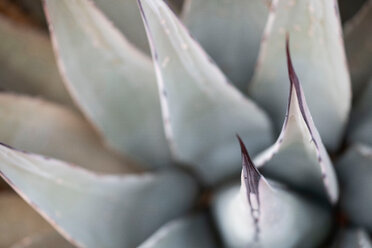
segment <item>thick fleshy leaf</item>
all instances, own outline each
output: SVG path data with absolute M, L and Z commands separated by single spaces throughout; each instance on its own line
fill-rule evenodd
M 41 154 L 70 162 L 95 171 L 113 173 L 122 173 L 134 170 L 133 163 L 128 160 L 126 161 L 104 147 L 99 137 L 90 125 L 80 116 L 70 110 L 46 101 L 40 99 L 4 93 L 0 93 L 0 142 L 4 143 L 22 150 Z
M 372 46 L 371 48 L 372 40 L 371 24 L 372 20 L 372 0 L 367 0 L 363 7 L 359 11 L 353 18 L 346 23 L 344 31 L 345 35 L 345 44 L 346 52 L 349 64 L 350 72 L 352 81 L 352 85 L 354 96 L 358 96 L 363 91 L 364 87 L 368 81 L 372 76 L 371 67 L 372 69 Z
M 271 142 L 271 131 L 270 124 L 266 116 L 254 103 L 247 99 L 230 84 L 216 66 L 210 60 L 198 44 L 192 39 L 187 31 L 162 0 L 140 0 L 140 5 L 149 38 L 156 69 L 166 135 L 174 156 L 183 162 L 190 165 L 200 174 L 204 181 L 210 184 L 239 172 L 237 148 L 234 138 L 236 132 L 245 137 L 249 137 L 249 147 L 255 154 Z
M 368 234 L 364 229 L 346 229 L 340 231 L 336 238 L 336 240 L 332 247 L 333 248 L 372 248 L 372 244 Z
M 31 28 L 26 28 L 11 22 L 0 16 L 0 88 L 4 90 L 20 92 L 32 95 L 40 95 L 51 100 L 73 106 L 72 102 L 64 86 L 58 71 L 54 57 L 52 47 L 47 35 L 42 33 L 38 30 Z
M 50 247 L 57 248 L 72 248 L 76 247 L 74 246 L 64 239 L 58 232 L 54 231 L 50 231 L 50 232 L 43 233 L 30 236 L 24 238 L 18 242 L 12 245 L 10 248 L 52 248 Z
M 38 155 L 21 152 L 4 146 L 0 146 L 0 174 L 22 197 L 51 223 L 66 239 L 80 247 L 131 248 L 137 246 L 161 226 L 176 217 L 184 213 L 192 206 L 197 190 L 194 180 L 188 176 L 178 172 L 167 172 L 156 174 L 130 175 L 120 176 L 98 175 L 57 160 L 45 158 Z
M 271 248 L 318 247 L 330 231 L 331 225 L 331 216 L 327 209 L 317 205 L 312 201 L 294 193 L 288 190 L 281 185 L 271 182 L 267 182 L 263 176 L 256 169 L 250 159 L 243 143 L 241 143 L 242 149 L 243 170 L 241 177 L 241 186 L 237 185 L 226 187 L 217 192 L 212 203 L 213 210 L 221 235 L 226 247 L 233 248 L 259 247 L 264 248 Z
M 146 163 L 147 167 L 160 167 L 170 163 L 170 156 L 164 133 L 161 118 L 161 112 L 154 71 L 151 61 L 129 43 L 112 25 L 95 6 L 92 2 L 85 0 L 78 1 L 62 0 L 58 1 L 52 0 L 46 0 L 45 8 L 49 18 L 50 29 L 55 46 L 58 51 L 59 63 L 68 85 L 75 99 L 82 109 L 103 134 L 110 145 L 119 151 Z
M 274 0 L 272 11 L 270 12 L 259 55 L 258 62 L 252 84 L 250 86 L 250 92 L 256 101 L 262 105 L 271 115 L 278 130 L 282 125 L 287 99 L 287 72 L 285 64 L 285 33 L 289 33 L 293 44 L 292 53 L 296 68 L 307 98 L 309 107 L 317 127 L 326 146 L 333 150 L 337 148 L 340 142 L 348 116 L 351 100 L 350 82 L 343 43 L 337 4 L 337 0 L 304 0 L 300 1 L 286 0 Z
M 348 139 L 353 142 L 360 142 L 365 143 L 372 146 L 372 87 L 372 77 L 366 88 L 361 96 L 356 103 L 355 109 L 353 109 L 349 130 L 349 135 Z
M 307 105 L 303 90 L 293 67 L 289 51 L 289 45 L 287 40 L 287 54 L 288 68 L 290 83 L 290 90 L 287 111 L 282 129 L 278 139 L 275 144 L 262 153 L 256 158 L 255 163 L 258 167 L 263 166 L 263 173 L 268 176 L 282 182 L 285 182 L 297 189 L 301 189 L 310 192 L 315 193 L 325 198 L 328 196 L 332 203 L 336 202 L 338 198 L 338 185 L 334 169 L 317 129 L 314 124 L 313 120 Z
M 52 229 L 49 224 L 45 221 L 31 208 L 20 198 L 15 194 L 11 192 L 1 192 L 0 197 L 0 247 L 10 247 L 14 243 L 23 238 L 29 235 L 35 234 L 40 232 L 53 230 Z
M 371 213 L 372 205 L 372 160 L 372 147 L 361 145 L 353 145 L 337 164 L 336 168 L 340 181 L 342 195 L 340 199 L 342 208 L 346 213 L 348 217 L 353 223 L 366 228 L 370 231 L 372 231 L 372 217 Z
M 269 4 L 264 0 L 227 0 L 187 0 L 183 14 L 183 18 L 186 25 L 190 30 L 192 34 L 200 43 L 237 87 L 243 92 L 247 91 L 248 84 L 252 76 L 259 50 L 262 35 L 269 11 Z
M 189 247 L 198 248 L 213 248 L 217 247 L 217 245 L 206 217 L 201 215 L 187 217 L 180 219 L 178 219 L 166 224 L 141 245 L 138 247 L 141 248 L 191 248 Z

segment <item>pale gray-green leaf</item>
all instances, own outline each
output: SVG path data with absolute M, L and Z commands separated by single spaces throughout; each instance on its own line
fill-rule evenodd
M 263 171 L 266 175 L 279 181 L 285 182 L 297 189 L 304 190 L 329 199 L 332 203 L 336 203 L 339 194 L 337 180 L 332 163 L 323 144 L 322 140 L 314 123 L 311 115 L 301 86 L 293 67 L 288 50 L 288 62 L 290 83 L 290 87 L 287 111 L 282 130 L 276 143 L 263 152 L 256 158 L 255 163 L 258 167 L 263 166 Z M 289 43 L 287 48 L 289 49 Z
M 137 0 L 93 0 L 96 4 L 123 34 L 131 43 L 146 53 L 150 53 L 148 42 L 143 24 L 140 13 L 138 7 Z
M 32 95 L 38 95 L 57 102 L 65 104 L 72 107 L 73 105 L 60 77 L 53 53 L 52 47 L 47 35 L 38 30 L 31 28 L 27 28 L 18 25 L 0 16 L 0 88 L 4 90 L 20 92 Z
M 200 43 L 209 55 L 213 58 L 223 71 L 244 94 L 247 90 L 248 84 L 252 76 L 258 54 L 262 35 L 269 11 L 269 3 L 265 0 L 186 0 L 185 6 L 182 15 L 184 22 L 189 29 L 191 33 Z
M 14 243 L 23 238 L 27 236 L 41 232 L 53 230 L 52 229 L 49 224 L 38 215 L 36 211 L 35 211 L 22 200 L 22 199 L 12 192 L 1 192 L 0 195 L 0 247 L 5 248 L 10 247 Z
M 356 228 L 350 229 L 352 228 L 348 229 L 340 230 L 332 247 L 333 248 L 372 248 L 372 244 L 370 238 L 368 234 L 364 229 Z
M 372 217 L 371 213 L 372 205 L 372 160 L 372 148 L 368 146 L 358 144 L 351 147 L 343 157 L 338 162 L 336 166 L 336 171 L 338 172 L 341 188 L 341 195 L 340 199 L 342 208 L 346 213 L 351 222 L 365 228 L 370 231 L 372 231 Z
M 167 172 L 152 174 L 115 176 L 107 175 L 98 175 L 60 161 L 33 154 L 18 151 L 0 145 L 0 174 L 22 197 L 51 223 L 66 239 L 80 247 L 99 248 L 103 247 L 108 248 L 134 248 L 146 239 L 162 225 L 186 212 L 193 204 L 197 191 L 195 181 L 190 177 L 179 172 Z
M 351 120 L 350 124 L 349 129 L 348 139 L 353 142 L 361 142 L 372 146 L 372 87 L 372 78 L 371 78 L 366 88 L 358 99 L 357 99 L 355 108 L 352 111 Z
M 255 154 L 271 142 L 271 128 L 268 118 L 254 103 L 247 99 L 229 83 L 219 69 L 210 61 L 205 53 L 163 1 L 159 0 L 141 0 L 140 3 L 149 38 L 156 69 L 166 135 L 171 146 L 171 150 L 176 158 L 194 168 L 206 183 L 211 184 L 238 172 L 240 170 L 238 148 L 235 138 L 236 133 L 249 138 L 248 148 Z
M 62 237 L 58 232 L 54 231 L 48 231 L 50 232 L 45 232 L 37 234 L 36 234 L 26 237 L 12 245 L 10 248 L 73 248 L 75 247 Z
M 367 0 L 363 7 L 359 11 L 354 17 L 345 24 L 344 32 L 345 42 L 345 47 L 352 81 L 352 85 L 353 91 L 354 96 L 359 96 L 359 94 L 363 92 L 364 87 L 372 75 L 371 69 L 372 67 L 372 34 L 371 30 L 372 14 L 372 0 Z
M 278 131 L 282 125 L 288 93 L 287 70 L 285 62 L 285 36 L 288 31 L 292 45 L 292 57 L 307 98 L 309 107 L 315 123 L 326 146 L 333 150 L 339 146 L 348 116 L 351 100 L 350 82 L 344 49 L 337 4 L 337 0 L 296 0 L 273 0 L 273 10 L 269 15 L 253 80 L 250 86 L 250 92 L 254 99 L 264 107 L 271 115 Z
M 112 25 L 100 11 L 88 0 L 73 1 L 67 0 L 46 0 L 45 8 L 49 18 L 50 29 L 59 60 L 60 67 L 65 77 L 72 94 L 82 109 L 102 133 L 110 146 L 145 163 L 149 167 L 161 167 L 170 163 L 169 149 L 166 142 L 162 125 L 160 105 L 152 62 L 138 50 L 129 43 Z
M 58 105 L 40 99 L 4 93 L 0 93 L 0 142 L 17 148 L 23 150 L 41 154 L 70 162 L 94 171 L 113 173 L 122 173 L 134 170 L 133 163 L 107 150 L 91 125 L 79 115 L 70 110 Z
M 327 209 L 317 205 L 314 202 L 293 193 L 279 185 L 272 183 L 268 184 L 262 177 L 259 182 L 259 217 L 258 221 L 259 231 L 255 241 L 256 230 L 250 206 L 247 198 L 245 186 L 234 185 L 224 188 L 217 192 L 212 203 L 213 212 L 225 247 L 234 248 L 258 247 L 263 248 L 291 248 L 300 247 L 304 248 L 319 247 L 319 245 L 327 236 L 331 227 L 331 216 Z
M 210 224 L 205 216 L 201 215 L 197 215 L 195 216 L 191 216 L 185 217 L 181 219 L 174 220 L 168 223 L 162 227 L 157 231 L 138 248 L 141 248 L 208 248 L 214 248 L 218 246 L 214 238 Z

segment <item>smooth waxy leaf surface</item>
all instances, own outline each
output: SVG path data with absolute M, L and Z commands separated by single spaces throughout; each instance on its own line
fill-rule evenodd
M 238 164 L 239 157 L 236 151 L 237 146 L 234 137 L 236 132 L 249 139 L 248 147 L 255 153 L 270 143 L 271 139 L 271 133 L 270 124 L 265 114 L 253 103 L 247 99 L 230 84 L 216 66 L 210 61 L 205 53 L 201 48 L 190 36 L 184 27 L 163 1 L 140 0 L 140 5 L 150 42 L 156 69 L 166 135 L 174 156 L 183 162 L 190 164 L 200 174 L 204 181 L 210 184 L 239 172 Z
M 4 90 L 20 92 L 32 95 L 40 95 L 48 99 L 71 106 L 73 106 L 72 102 L 63 84 L 56 65 L 51 44 L 46 35 L 37 30 L 16 25 L 3 17 L 0 17 L 0 88 Z
M 372 208 L 372 194 L 371 196 L 372 188 L 372 147 L 361 145 L 355 145 L 350 148 L 337 164 L 336 168 L 339 178 L 342 192 L 340 200 L 342 209 L 345 211 L 348 217 L 353 223 L 365 228 L 370 231 L 372 231 L 372 218 L 370 211 Z
M 131 161 L 125 160 L 119 156 L 107 150 L 103 145 L 99 137 L 89 124 L 83 118 L 72 111 L 60 106 L 40 99 L 4 93 L 0 93 L 0 142 L 4 143 L 22 150 L 41 154 L 70 162 L 94 171 L 113 173 L 121 173 L 133 171 L 134 165 Z
M 0 195 L 0 247 L 10 247 L 14 243 L 23 238 L 29 235 L 35 234 L 39 232 L 50 231 L 51 229 L 50 225 L 45 221 L 29 206 L 20 198 L 16 195 L 11 192 L 2 192 Z
M 74 246 L 64 239 L 58 232 L 54 231 L 51 231 L 47 232 L 26 237 L 11 246 L 10 248 L 51 248 L 49 247 L 58 248 L 72 248 L 76 247 Z
M 353 142 L 361 142 L 372 146 L 372 87 L 372 78 L 361 96 L 356 103 L 356 106 L 352 113 L 350 125 L 349 130 L 349 140 Z
M 105 137 L 108 143 L 118 151 L 132 156 L 138 160 L 143 161 L 147 167 L 160 167 L 170 163 L 169 149 L 167 145 L 162 125 L 160 106 L 155 79 L 155 75 L 151 61 L 134 47 L 121 35 L 92 3 L 86 0 L 78 1 L 60 0 L 62 1 L 46 0 L 46 11 L 49 17 L 50 30 L 58 53 L 59 63 L 68 85 L 76 101 Z
M 372 66 L 372 50 L 371 46 L 372 42 L 372 32 L 370 31 L 372 19 L 372 1 L 368 0 L 355 16 L 350 20 L 346 23 L 344 31 L 345 35 L 345 46 L 352 82 L 353 94 L 356 98 L 363 90 L 368 81 L 372 76 L 371 70 Z
M 287 55 L 290 84 L 290 90 L 288 102 L 287 112 L 281 132 L 277 141 L 270 147 L 256 158 L 255 163 L 258 167 L 263 166 L 263 172 L 268 176 L 282 182 L 285 182 L 297 189 L 301 189 L 330 199 L 333 204 L 338 200 L 338 185 L 334 169 L 317 129 L 313 121 L 300 83 L 294 70 L 289 52 L 289 45 L 287 42 Z
M 200 248 L 214 248 L 218 246 L 215 240 L 206 217 L 207 216 L 198 215 L 196 216 L 184 217 L 184 218 L 175 220 L 168 223 L 161 228 L 153 235 L 138 248 L 187 248 L 191 247 Z
M 336 240 L 332 248 L 372 248 L 372 244 L 368 234 L 364 229 L 346 229 L 340 231 L 336 238 Z
M 288 0 L 274 0 L 273 5 L 273 10 L 269 15 L 254 77 L 250 88 L 250 92 L 254 99 L 264 107 L 271 115 L 278 131 L 282 125 L 287 99 L 287 72 L 285 64 L 285 33 L 289 33 L 293 44 L 292 51 L 293 60 L 304 90 L 314 121 L 325 144 L 328 148 L 333 150 L 338 147 L 347 120 L 351 99 L 350 83 L 339 20 L 337 0 L 309 0 L 298 1 Z
M 141 243 L 161 226 L 172 219 L 184 213 L 192 206 L 197 190 L 195 183 L 189 176 L 176 172 L 167 172 L 156 174 L 130 175 L 120 176 L 98 175 L 57 160 L 45 158 L 38 155 L 21 152 L 4 146 L 0 146 L 0 174 L 23 198 L 49 221 L 66 239 L 80 247 L 87 247 L 91 248 L 100 247 L 114 248 L 118 247 L 127 248 L 135 247 Z
M 318 247 L 327 235 L 331 226 L 331 217 L 327 209 L 317 205 L 314 202 L 300 196 L 273 182 L 267 182 L 254 166 L 250 160 L 247 151 L 242 144 L 242 151 L 243 169 L 241 179 L 241 186 L 237 185 L 228 186 L 217 192 L 212 203 L 213 212 L 217 222 L 217 224 L 226 247 L 235 248 L 257 247 L 268 248 L 276 247 L 280 248 L 301 247 Z
M 148 42 L 143 24 L 140 13 L 138 9 L 137 0 L 119 0 L 121 1 L 113 0 L 93 0 L 96 4 L 106 15 L 114 24 L 125 36 L 132 44 L 139 48 L 143 51 L 150 53 Z
M 238 88 L 243 92 L 247 92 L 248 83 L 251 79 L 258 54 L 262 35 L 269 11 L 269 5 L 268 1 L 262 0 L 216 0 L 187 0 L 183 12 L 183 18 L 186 25 L 194 36 L 217 63 L 220 67 Z

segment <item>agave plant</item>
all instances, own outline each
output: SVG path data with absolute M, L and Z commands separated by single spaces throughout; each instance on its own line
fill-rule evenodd
M 5 91 L 0 94 L 0 175 L 22 199 L 5 188 L 0 192 L 0 247 L 24 248 L 39 247 L 139 248 L 226 247 L 238 248 L 255 247 L 267 248 L 310 247 L 371 247 L 369 234 L 372 230 L 372 80 L 370 68 L 372 61 L 371 36 L 372 1 L 367 1 L 354 17 L 346 23 L 343 34 L 337 0 L 234 0 L 186 0 L 178 10 L 180 1 L 146 0 L 107 1 L 103 0 L 44 0 L 44 5 L 52 46 L 44 33 L 18 26 L 0 17 L 0 85 Z

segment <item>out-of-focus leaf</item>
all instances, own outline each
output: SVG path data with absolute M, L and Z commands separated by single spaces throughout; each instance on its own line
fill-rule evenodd
M 40 232 L 52 230 L 49 224 L 45 221 L 29 206 L 20 198 L 12 192 L 2 192 L 0 195 L 0 247 L 4 248 L 9 247 L 14 243 L 19 240 L 29 235 L 35 234 Z
M 349 140 L 353 142 L 358 142 L 365 143 L 372 146 L 372 77 L 367 87 L 364 91 L 361 97 L 357 101 L 355 109 L 353 109 L 349 130 Z
M 243 248 L 250 247 L 271 248 L 318 247 L 330 231 L 331 223 L 331 217 L 327 209 L 316 204 L 312 201 L 294 193 L 279 185 L 273 182 L 267 182 L 263 176 L 256 169 L 251 161 L 243 144 L 241 142 L 242 150 L 243 169 L 241 177 L 241 186 L 237 185 L 226 187 L 217 192 L 212 203 L 213 212 L 225 246 L 231 248 Z
M 346 213 L 348 217 L 353 223 L 365 228 L 370 231 L 372 231 L 372 217 L 371 213 L 372 205 L 372 160 L 372 148 L 361 144 L 352 146 L 337 164 L 336 169 L 339 176 L 341 188 L 341 195 L 340 199 L 342 208 Z
M 143 24 L 140 13 L 138 9 L 138 5 L 136 0 L 93 0 L 96 4 L 125 36 L 131 43 L 146 53 L 150 53 L 148 42 Z
M 258 54 L 261 38 L 269 11 L 269 3 L 265 0 L 187 0 L 183 12 L 183 18 L 185 23 L 195 37 L 221 68 L 232 81 L 241 91 L 246 92 L 250 79 L 251 79 Z
M 282 124 L 287 100 L 287 72 L 285 64 L 285 51 L 284 47 L 285 33 L 289 33 L 292 43 L 292 56 L 308 102 L 309 108 L 325 145 L 332 150 L 336 149 L 340 142 L 348 116 L 351 100 L 350 82 L 342 38 L 342 32 L 339 18 L 337 0 L 304 0 L 300 1 L 286 0 L 276 0 L 272 2 L 274 10 L 270 12 L 260 51 L 257 65 L 250 91 L 255 100 L 263 106 L 271 115 L 278 130 Z
M 245 137 L 249 137 L 249 147 L 255 154 L 271 142 L 271 129 L 269 121 L 266 116 L 254 103 L 247 99 L 229 83 L 219 69 L 212 63 L 199 45 L 192 39 L 187 31 L 163 1 L 157 0 L 142 0 L 139 1 L 144 20 L 148 33 L 156 70 L 166 135 L 174 156 L 181 161 L 191 165 L 201 176 L 206 183 L 211 184 L 238 172 L 239 157 L 236 151 L 237 146 L 234 137 L 236 132 Z
M 175 220 L 165 225 L 161 228 L 138 248 L 191 248 L 189 247 L 198 248 L 213 248 L 217 247 L 217 243 L 214 239 L 212 232 L 206 217 L 201 215 L 196 215 L 198 216 L 193 216 Z
M 94 174 L 90 172 L 70 165 L 60 161 L 33 154 L 21 152 L 4 146 L 0 146 L 0 174 L 20 195 L 58 230 L 66 239 L 80 247 L 130 248 L 135 247 L 141 243 L 162 225 L 186 212 L 192 205 L 196 195 L 197 188 L 192 178 L 179 172 L 166 172 L 155 174 L 115 176 Z
M 294 70 L 289 52 L 289 45 L 287 40 L 287 56 L 290 85 L 290 90 L 287 111 L 282 130 L 276 143 L 258 156 L 254 163 L 259 167 L 263 165 L 263 171 L 266 175 L 279 181 L 284 181 L 295 188 L 308 191 L 330 199 L 333 204 L 338 200 L 338 185 L 334 169 L 317 129 L 314 124 L 300 83 Z
M 12 245 L 10 248 L 63 248 L 72 248 L 76 247 L 74 246 L 64 239 L 58 232 L 54 231 L 48 231 L 50 232 L 46 232 L 33 235 L 26 237 Z
M 52 47 L 46 35 L 37 30 L 30 28 L 19 26 L 0 16 L 0 88 L 6 90 L 20 92 L 32 95 L 39 95 L 51 100 L 71 106 L 73 106 L 72 102 L 64 86 L 58 71 L 54 57 Z
M 356 97 L 362 92 L 366 84 L 372 75 L 372 34 L 371 30 L 372 16 L 372 0 L 368 0 L 364 5 L 362 9 L 350 20 L 346 23 L 344 31 L 345 35 L 345 46 L 351 75 L 353 92 Z
M 367 232 L 363 229 L 344 229 L 346 230 L 341 230 L 338 234 L 336 238 L 336 240 L 332 247 L 333 248 L 372 248 L 372 246 L 371 241 Z
M 111 24 L 101 12 L 97 9 L 93 3 L 87 0 L 76 1 L 64 0 L 57 1 L 53 0 L 45 0 L 46 12 L 49 18 L 50 29 L 58 54 L 61 69 L 67 79 L 67 83 L 73 95 L 83 110 L 103 134 L 111 146 L 125 154 L 130 155 L 144 163 L 149 167 L 157 167 L 164 166 L 170 163 L 170 156 L 162 125 L 160 105 L 152 62 L 126 40 Z
M 107 150 L 103 145 L 99 137 L 89 124 L 80 116 L 70 110 L 43 100 L 34 98 L 4 93 L 0 93 L 0 141 L 15 148 L 41 154 L 63 160 L 80 165 L 91 170 L 112 173 L 121 173 L 132 171 L 134 167 L 130 161 L 125 161 L 115 154 Z

